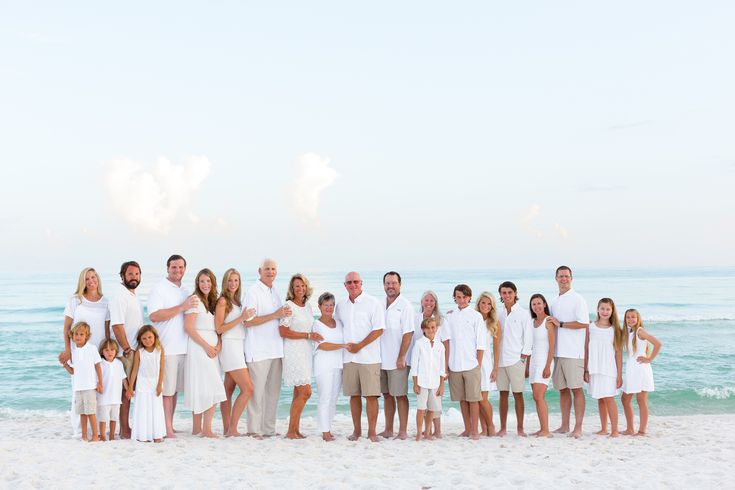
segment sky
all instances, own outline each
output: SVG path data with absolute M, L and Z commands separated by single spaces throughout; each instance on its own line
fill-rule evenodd
M 554 268 L 561 262 L 580 267 L 722 267 L 735 265 L 735 124 L 734 3 L 726 1 L 512 2 L 146 2 L 4 1 L 0 1 L 0 225 L 3 229 L 0 271 L 19 273 L 76 271 L 88 265 L 111 271 L 130 258 L 157 267 L 176 252 L 202 265 L 253 267 L 266 255 L 290 270 Z

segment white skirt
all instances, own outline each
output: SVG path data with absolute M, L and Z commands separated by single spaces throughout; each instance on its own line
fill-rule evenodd
M 629 357 L 626 364 L 626 369 L 623 387 L 623 393 L 630 394 L 642 392 L 654 392 L 654 381 L 651 364 L 649 363 L 640 363 L 633 357 Z
M 588 385 L 588 394 L 591 398 L 598 399 L 613 397 L 616 397 L 620 391 L 616 386 L 616 377 L 609 376 L 602 374 L 590 374 L 590 381 Z
M 220 372 L 219 362 L 217 358 L 210 358 L 202 347 L 190 338 L 188 344 L 185 371 L 185 394 L 184 405 L 196 415 L 209 409 L 218 403 L 226 400 L 227 398 Z M 213 345 L 218 341 L 215 331 L 197 331 L 207 343 Z
M 554 361 L 552 361 L 550 367 L 550 375 L 547 379 L 543 377 L 543 371 L 546 364 L 545 362 L 541 363 L 534 363 L 532 362 L 529 368 L 529 384 L 543 384 L 548 386 L 552 378 L 554 367 Z
M 244 352 L 244 344 L 243 339 L 234 339 L 222 338 L 222 347 L 219 356 L 219 361 L 223 372 L 228 372 L 243 369 L 247 369 Z
M 166 433 L 164 413 L 162 396 L 156 396 L 156 380 L 149 381 L 144 378 L 138 378 L 136 383 L 137 387 L 133 401 L 131 424 L 132 431 L 131 436 L 132 440 L 145 441 L 152 441 L 155 439 L 162 439 Z

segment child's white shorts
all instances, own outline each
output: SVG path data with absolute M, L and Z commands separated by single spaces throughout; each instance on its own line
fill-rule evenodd
M 428 388 L 420 388 L 420 392 L 417 396 L 417 409 L 421 410 L 425 410 L 427 409 L 433 412 L 442 412 L 442 403 L 441 398 L 436 395 L 436 389 L 426 389 Z
M 112 404 L 108 405 L 97 405 L 97 421 L 98 423 L 102 422 L 107 423 L 111 421 L 118 422 L 119 420 L 120 404 Z

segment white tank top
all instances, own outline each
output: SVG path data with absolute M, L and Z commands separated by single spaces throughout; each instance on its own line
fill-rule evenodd
M 245 328 L 241 321 L 240 323 L 227 331 L 221 336 L 223 340 L 245 340 Z M 241 315 L 242 311 L 241 307 L 233 304 L 233 308 L 226 316 L 223 323 L 228 323 L 234 320 Z

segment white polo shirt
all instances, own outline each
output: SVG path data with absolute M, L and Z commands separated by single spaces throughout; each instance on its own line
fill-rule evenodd
M 354 303 L 347 298 L 342 299 L 336 306 L 335 317 L 343 323 L 344 343 L 360 343 L 373 331 L 384 330 L 385 324 L 385 314 L 384 309 L 379 300 L 363 292 L 356 298 Z M 344 363 L 374 364 L 381 363 L 381 342 L 377 339 L 355 354 L 349 352 L 345 350 L 344 355 Z
M 531 355 L 533 343 L 533 322 L 531 314 L 517 303 L 511 307 L 511 313 L 508 315 L 505 305 L 501 305 L 498 311 L 498 319 L 501 325 L 501 349 L 499 361 L 499 367 L 505 367 L 513 365 L 520 361 L 522 355 Z
M 101 362 L 101 358 L 96 347 L 95 347 L 88 341 L 84 346 L 79 349 L 72 340 L 71 351 L 71 359 L 68 363 L 74 370 L 72 377 L 72 386 L 74 391 L 96 390 L 98 382 L 97 372 L 95 366 Z
M 117 284 L 116 288 L 109 302 L 110 318 L 111 327 L 117 325 L 123 325 L 126 337 L 129 345 L 132 350 L 137 350 L 137 333 L 144 323 L 144 319 L 143 308 L 139 298 L 134 291 L 130 291 L 122 284 Z M 122 357 L 123 352 L 122 344 L 118 351 L 118 357 Z M 111 339 L 117 340 L 113 329 L 111 328 Z
M 588 308 L 586 302 L 582 296 L 572 289 L 565 293 L 554 298 L 550 304 L 550 311 L 552 316 L 562 322 L 576 322 L 589 324 L 590 321 Z M 585 338 L 586 334 L 585 329 L 569 329 L 563 328 L 557 328 L 556 346 L 555 344 L 555 357 L 578 359 L 583 359 L 585 354 Z
M 381 368 L 387 370 L 392 370 L 397 369 L 397 360 L 404 334 L 414 332 L 414 311 L 409 301 L 400 294 L 390 306 L 386 307 L 384 312 L 385 316 L 385 328 L 383 333 L 380 338 L 381 356 L 382 361 Z M 406 364 L 410 363 L 409 353 L 407 349 L 406 358 Z M 413 339 L 409 343 L 409 350 Z
M 486 328 L 482 316 L 479 312 L 468 306 L 464 308 L 451 311 L 445 316 L 447 320 L 449 328 L 442 339 L 449 340 L 449 369 L 454 372 L 458 372 L 471 370 L 478 366 L 477 350 L 486 350 Z
M 416 376 L 418 386 L 422 388 L 431 389 L 437 389 L 440 384 L 440 377 L 446 377 L 445 362 L 445 349 L 443 344 L 435 337 L 433 343 L 424 336 L 417 341 L 412 354 L 410 376 Z
M 245 347 L 246 362 L 256 362 L 269 359 L 283 358 L 283 340 L 279 334 L 279 319 L 274 319 L 259 325 L 246 328 Z M 256 308 L 256 316 L 265 316 L 273 313 L 280 308 L 283 304 L 275 289 L 266 285 L 258 279 L 248 290 L 243 302 L 243 309 Z
M 165 321 L 153 323 L 157 330 L 166 356 L 173 355 L 184 355 L 187 353 L 188 341 L 188 336 L 184 329 L 184 313 L 182 312 Z M 150 292 L 148 298 L 148 314 L 164 309 L 170 308 L 181 305 L 191 293 L 183 286 L 178 286 L 165 278 L 158 282 Z
M 97 394 L 97 405 L 120 405 L 122 402 L 122 396 L 123 380 L 127 378 L 122 362 L 117 358 L 110 362 L 105 359 L 101 359 L 101 366 L 103 389 L 103 394 Z

